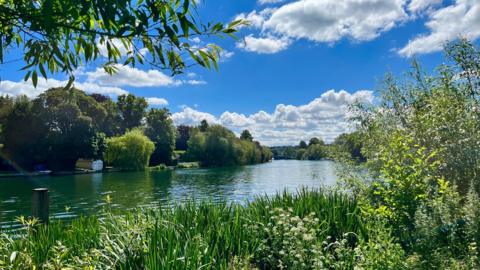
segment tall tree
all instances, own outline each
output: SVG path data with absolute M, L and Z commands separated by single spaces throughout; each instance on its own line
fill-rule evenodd
M 299 148 L 304 149 L 306 149 L 308 146 L 306 142 L 302 140 L 301 142 L 300 140 L 299 147 Z
M 187 143 L 190 138 L 190 134 L 191 134 L 193 128 L 189 126 L 185 125 L 179 125 L 177 128 L 176 147 L 177 150 L 187 150 L 188 145 Z
M 207 123 L 207 119 L 206 121 L 205 119 L 201 121 L 199 128 L 201 132 L 206 132 L 208 130 L 209 126 L 208 121 Z
M 12 97 L 8 96 L 0 96 L 0 144 L 3 144 L 4 140 L 4 135 L 3 137 L 4 131 L 4 127 L 8 116 L 12 110 L 14 105 L 14 100 Z
M 86 63 L 96 60 L 100 54 L 106 55 L 108 60 L 104 62 L 104 69 L 109 73 L 115 72 L 117 64 L 125 64 L 133 66 L 137 63 L 147 63 L 158 68 L 170 70 L 174 74 L 178 74 L 191 64 L 195 63 L 208 68 L 217 66 L 221 51 L 217 45 L 211 45 L 199 47 L 190 45 L 190 36 L 232 35 L 244 22 L 240 20 L 229 24 L 217 23 L 202 24 L 196 9 L 196 0 L 168 0 L 164 1 L 150 0 L 141 1 L 130 0 L 81 1 L 75 0 L 2 0 L 0 4 L 0 64 L 5 59 L 4 54 L 12 47 L 22 49 L 26 73 L 25 79 L 30 77 L 36 86 L 39 73 L 46 78 L 48 72 L 54 73 L 61 72 L 70 74 L 72 83 L 74 71 Z
M 93 153 L 93 139 L 105 116 L 105 111 L 101 105 L 81 91 L 73 88 L 66 91 L 61 87 L 48 90 L 32 101 L 25 97 L 17 99 L 13 108 L 7 119 L 5 128 L 5 148 L 11 160 L 28 170 L 32 169 L 34 164 L 46 164 L 50 168 L 56 170 L 74 170 L 76 160 L 81 157 L 92 157 Z M 98 147 L 96 155 L 101 156 L 102 147 Z
M 324 145 L 324 142 L 320 139 L 316 138 L 318 137 L 315 137 L 311 138 L 308 145 L 310 146 L 315 145 Z
M 9 160 L 24 170 L 32 170 L 34 165 L 36 163 L 45 161 L 47 154 L 44 146 L 46 142 L 45 137 L 47 127 L 41 119 L 39 115 L 35 110 L 32 102 L 25 96 L 21 96 L 16 99 L 14 106 L 8 115 L 5 121 L 4 138 L 4 148 Z
M 155 149 L 151 157 L 150 162 L 151 165 L 157 165 L 161 163 L 166 164 L 171 164 L 173 152 L 175 148 L 176 130 L 172 120 L 171 115 L 167 109 L 151 109 L 148 113 L 146 117 L 147 126 L 145 131 L 145 135 L 151 139 L 155 145 Z
M 122 95 L 118 96 L 117 104 L 121 119 L 120 127 L 121 131 L 119 132 L 123 133 L 128 130 L 141 126 L 141 120 L 145 117 L 148 104 L 144 97 L 137 97 L 132 94 L 127 95 Z
M 250 130 L 245 130 L 243 131 L 242 132 L 240 138 L 240 139 L 248 141 L 253 141 L 253 137 L 249 131 Z

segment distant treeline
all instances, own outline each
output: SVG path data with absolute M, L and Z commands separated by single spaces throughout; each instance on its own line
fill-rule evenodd
M 65 170 L 74 170 L 78 159 L 103 159 L 110 165 L 123 169 L 140 169 L 161 164 L 174 165 L 178 159 L 175 149 L 186 151 L 185 156 L 190 160 L 198 161 L 205 166 L 216 166 L 250 164 L 271 160 L 271 152 L 253 139 L 248 131 L 244 131 L 241 138 L 237 138 L 234 133 L 221 126 L 209 126 L 205 120 L 199 127 L 181 126 L 175 127 L 168 109 L 149 108 L 145 98 L 132 95 L 120 95 L 115 102 L 107 96 L 96 94 L 89 94 L 77 89 L 52 88 L 32 100 L 25 96 L 14 97 L 0 96 L 0 151 L 3 161 L 3 166 L 27 171 L 48 169 L 56 171 Z
M 302 140 L 297 146 L 280 146 L 270 147 L 274 159 L 284 159 L 307 160 L 336 159 L 345 159 L 354 160 L 358 162 L 363 162 L 367 159 L 361 154 L 362 142 L 359 132 L 352 132 L 354 133 L 342 134 L 335 139 L 333 143 L 327 144 L 322 140 L 315 137 L 310 139 L 308 143 Z

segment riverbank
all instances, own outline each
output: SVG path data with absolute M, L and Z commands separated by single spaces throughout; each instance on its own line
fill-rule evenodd
M 37 172 L 12 172 L 8 171 L 0 172 L 0 178 L 9 178 L 26 177 L 30 177 L 49 176 L 47 175 L 56 176 L 65 176 L 72 175 L 91 174 L 106 173 L 119 172 L 131 172 L 131 170 L 124 170 L 113 168 L 106 168 L 106 169 L 99 171 L 84 169 L 78 169 L 74 171 L 51 171 L 49 170 Z M 182 162 L 174 166 L 167 166 L 162 164 L 157 166 L 147 167 L 144 171 L 161 171 L 165 170 L 186 169 L 194 169 L 202 167 L 198 162 Z
M 361 266 L 365 263 L 363 259 L 358 260 L 355 256 L 359 246 L 369 250 L 367 239 L 367 231 L 359 218 L 358 208 L 354 199 L 344 194 L 304 190 L 295 195 L 285 193 L 270 198 L 262 196 L 246 205 L 189 201 L 171 208 L 129 212 L 116 217 L 109 210 L 109 204 L 106 205 L 101 219 L 94 217 L 76 219 L 69 223 L 55 222 L 46 227 L 26 221 L 24 233 L 15 239 L 6 235 L 0 236 L 0 268 L 24 269 L 53 267 L 78 269 L 82 268 L 147 269 L 197 269 L 201 268 L 218 269 L 312 269 L 325 267 L 354 266 Z

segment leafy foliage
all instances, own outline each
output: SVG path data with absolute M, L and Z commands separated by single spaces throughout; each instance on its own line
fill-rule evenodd
M 226 166 L 252 164 L 260 163 L 269 161 L 272 157 L 270 150 L 266 147 L 261 146 L 258 142 L 238 139 L 233 132 L 219 125 L 215 125 L 209 126 L 206 121 L 198 127 L 194 129 L 188 142 L 188 149 L 186 154 L 190 159 L 200 161 L 203 166 Z
M 148 104 L 144 97 L 137 97 L 132 94 L 127 95 L 122 95 L 118 96 L 117 101 L 118 110 L 120 113 L 120 132 L 123 133 L 136 127 L 140 127 L 142 119 L 146 116 L 146 111 Z
M 129 131 L 123 135 L 118 137 L 114 137 L 107 139 L 107 150 L 105 154 L 105 159 L 107 163 L 124 170 L 142 170 L 149 165 L 150 157 L 154 151 L 155 147 L 154 143 L 149 138 L 144 135 L 142 131 L 138 129 Z
M 440 66 L 436 76 L 427 76 L 421 70 L 417 62 L 413 61 L 413 69 L 406 80 L 398 82 L 392 75 L 387 75 L 381 94 L 381 103 L 377 106 L 367 107 L 355 105 L 356 120 L 359 125 L 362 149 L 360 153 L 366 157 L 369 170 L 368 181 L 347 181 L 353 184 L 363 215 L 369 220 L 380 220 L 392 229 L 392 234 L 405 251 L 408 267 L 416 269 L 476 269 L 480 266 L 478 245 L 479 237 L 478 215 L 479 163 L 480 158 L 479 143 L 479 89 L 478 76 L 480 69 L 478 49 L 464 39 L 447 45 L 446 54 L 452 61 L 451 65 Z
M 276 240 L 265 238 L 258 238 L 259 235 L 278 237 L 250 226 L 257 223 L 258 228 L 273 228 L 269 223 L 281 217 L 269 211 L 273 209 L 288 209 L 289 218 L 296 218 L 283 227 L 307 228 L 308 239 L 304 240 L 303 231 L 298 231 L 293 238 L 300 243 L 291 243 L 290 251 L 311 243 L 334 242 L 348 232 L 361 235 L 362 223 L 356 218 L 357 208 L 355 201 L 347 195 L 336 193 L 304 190 L 295 195 L 285 193 L 270 197 L 260 197 L 253 201 L 242 204 L 236 204 L 200 202 L 185 202 L 180 205 L 159 209 L 130 211 L 122 215 L 114 215 L 108 211 L 100 217 L 78 218 L 70 222 L 51 222 L 50 226 L 27 225 L 28 221 L 24 222 L 25 231 L 20 231 L 16 238 L 4 234 L 0 235 L 0 268 L 5 269 L 29 269 L 33 268 L 58 269 L 66 268 L 79 269 L 90 268 L 101 269 L 197 269 L 206 265 L 215 269 L 230 269 L 235 257 L 247 259 L 247 264 L 255 268 L 260 258 L 258 251 L 262 246 L 263 240 Z M 336 257 L 340 250 L 331 245 L 325 245 L 325 254 L 332 250 L 330 258 L 332 265 L 335 261 L 344 262 L 345 258 Z M 346 245 L 341 251 L 353 253 L 352 247 Z M 301 257 L 306 261 L 314 258 Z M 302 251 L 305 255 L 313 251 Z M 316 223 L 315 218 L 322 221 Z
M 175 147 L 176 130 L 170 115 L 169 111 L 166 109 L 152 109 L 147 113 L 146 122 L 147 125 L 145 131 L 145 135 L 153 141 L 155 145 L 155 149 L 151 157 L 150 162 L 151 165 L 166 164 L 171 164 L 173 154 Z
M 31 101 L 24 97 L 18 98 L 5 123 L 5 149 L 11 159 L 25 169 L 29 170 L 36 164 L 45 164 L 55 170 L 70 170 L 74 168 L 76 160 L 81 157 L 92 156 L 92 138 L 105 119 L 106 113 L 103 107 L 90 97 L 81 91 L 74 89 L 65 90 L 61 88 L 55 88 L 47 91 Z M 98 157 L 104 153 L 97 153 Z
M 240 139 L 243 140 L 249 141 L 253 141 L 253 137 L 249 131 L 248 130 L 244 130 L 244 132 L 243 130 L 240 136 Z
M 178 150 L 186 151 L 188 146 L 187 143 L 190 138 L 190 135 L 193 128 L 189 126 L 185 125 L 180 125 L 178 126 L 177 127 L 177 132 L 175 147 Z
M 73 81 L 73 71 L 86 63 L 96 60 L 101 53 L 105 54 L 108 58 L 103 67 L 109 74 L 116 71 L 116 64 L 133 65 L 147 63 L 161 69 L 168 69 L 174 74 L 182 73 L 185 68 L 192 64 L 186 60 L 191 59 L 195 63 L 208 68 L 217 67 L 221 51 L 219 47 L 213 44 L 200 48 L 191 47 L 188 39 L 192 36 L 231 36 L 245 21 L 234 21 L 226 25 L 219 23 L 202 24 L 197 17 L 195 1 L 181 0 L 156 1 L 152 0 L 139 1 L 127 0 L 84 1 L 68 0 L 41 0 L 37 1 L 17 0 L 0 1 L 0 26 L 0 63 L 4 62 L 5 54 L 9 48 L 15 47 L 23 50 L 25 65 L 23 69 L 27 71 L 25 79 L 31 78 L 35 86 L 40 75 L 46 78 L 48 72 L 54 73 L 61 72 L 71 74 L 70 86 Z M 106 52 L 102 52 L 103 47 Z

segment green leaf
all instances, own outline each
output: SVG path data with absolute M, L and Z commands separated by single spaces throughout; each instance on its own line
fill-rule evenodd
M 42 75 L 45 79 L 47 79 L 47 75 L 45 71 L 44 67 L 42 63 L 39 63 L 39 70 Z
M 24 81 L 27 81 L 29 79 L 31 72 L 32 71 L 28 71 L 25 75 L 24 77 Z
M 38 80 L 38 75 L 36 70 L 35 69 L 32 73 L 32 82 L 35 88 L 36 88 Z

